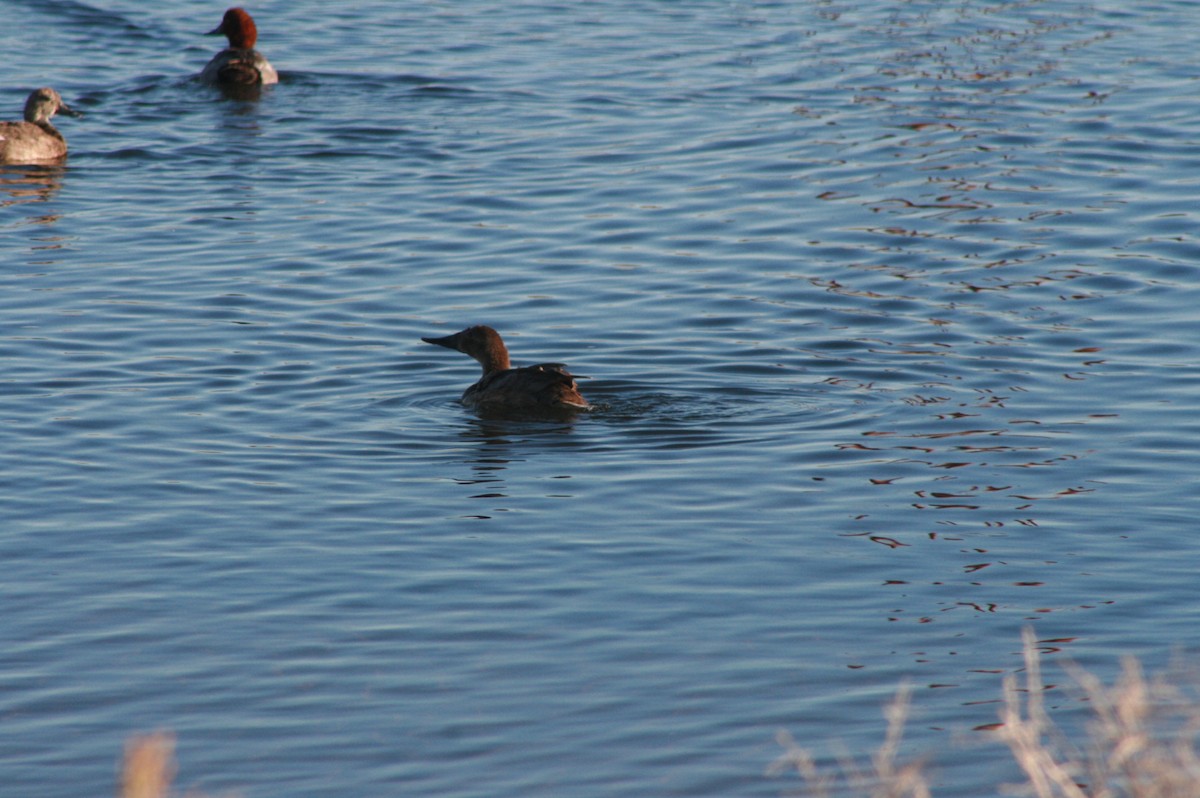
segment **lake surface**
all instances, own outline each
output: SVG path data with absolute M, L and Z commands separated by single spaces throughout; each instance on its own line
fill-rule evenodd
M 1200 114 L 1195 3 L 732 1 L 298 3 L 249 6 L 281 81 L 255 101 L 228 98 L 192 80 L 221 42 L 198 35 L 219 23 L 222 5 L 3 0 L 3 118 L 16 118 L 29 89 L 50 84 L 87 117 L 59 121 L 72 152 L 63 168 L 0 168 L 0 563 L 1 784 L 14 795 L 57 797 L 109 794 L 122 743 L 131 732 L 168 727 L 179 736 L 180 788 L 252 798 L 340 796 L 779 796 L 798 783 L 765 774 L 782 728 L 823 756 L 872 750 L 883 737 L 881 707 L 905 679 L 915 687 L 906 751 L 934 754 L 936 795 L 985 795 L 1019 776 L 1005 749 L 978 727 L 996 722 L 1001 678 L 1020 669 L 1020 629 L 1111 681 L 1127 653 L 1154 669 L 1200 645 L 1196 592 L 1200 398 Z M 479 322 L 501 330 L 517 362 L 566 361 L 596 409 L 569 422 L 481 419 L 456 403 L 479 369 L 469 358 L 419 341 Z M 1055 713 L 1079 714 L 1072 693 L 1059 690 Z

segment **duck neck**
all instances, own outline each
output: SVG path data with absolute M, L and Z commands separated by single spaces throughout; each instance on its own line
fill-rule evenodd
M 481 365 L 485 375 L 494 372 L 507 370 L 511 368 L 509 356 L 504 344 L 498 340 L 492 340 L 488 345 L 476 358 Z

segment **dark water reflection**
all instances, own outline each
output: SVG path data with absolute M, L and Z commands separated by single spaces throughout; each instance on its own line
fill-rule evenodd
M 52 199 L 61 187 L 64 169 L 57 166 L 31 166 L 7 165 L 0 168 L 0 208 L 8 208 L 29 203 L 47 202 Z M 58 218 L 54 215 L 30 216 L 23 217 L 24 224 L 51 224 Z
M 764 778 L 777 730 L 866 750 L 881 736 L 880 706 L 905 677 L 917 686 L 911 748 L 936 751 L 942 794 L 988 794 L 1017 775 L 1002 750 L 987 743 L 1002 675 L 1021 667 L 1019 629 L 1107 677 L 1124 651 L 1156 664 L 1174 646 L 1193 648 L 1194 499 L 1184 483 L 1196 466 L 1195 143 L 1189 3 L 1115 10 L 1089 3 L 622 3 L 607 7 L 477 2 L 416 10 L 389 2 L 261 10 L 260 45 L 285 78 L 256 98 L 226 98 L 192 80 L 210 54 L 193 8 L 7 3 L 47 39 L 39 48 L 13 38 L 13 86 L 52 84 L 87 107 L 64 167 L 0 171 L 2 397 L 0 401 L 0 556 L 6 564 L 0 709 L 15 737 L 0 772 L 16 793 L 73 796 L 109 788 L 112 761 L 128 731 L 165 725 L 179 733 L 183 787 L 251 795 L 776 795 L 794 785 Z M 596 410 L 568 419 L 481 419 L 455 402 L 475 370 L 427 351 L 419 336 L 472 323 L 493 324 L 525 363 L 566 359 Z

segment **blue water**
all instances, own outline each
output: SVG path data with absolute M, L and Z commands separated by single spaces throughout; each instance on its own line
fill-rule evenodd
M 1005 749 L 976 728 L 996 721 L 1001 676 L 1020 669 L 1020 629 L 1110 680 L 1128 653 L 1152 668 L 1200 645 L 1194 597 L 1200 458 L 1200 242 L 1196 233 L 1200 138 L 1194 3 L 1078 2 L 510 2 L 250 5 L 281 82 L 253 102 L 227 98 L 192 79 L 213 52 L 220 5 L 0 0 L 6 63 L 0 106 L 13 119 L 31 87 L 51 84 L 87 117 L 59 122 L 72 150 L 63 168 L 0 168 L 0 563 L 0 781 L 12 795 L 77 796 L 111 792 L 114 763 L 131 732 L 168 727 L 179 737 L 179 788 L 248 796 L 778 796 L 797 782 L 765 774 L 782 728 L 824 757 L 873 749 L 882 737 L 881 707 L 904 679 L 916 686 L 906 752 L 933 755 L 937 795 L 985 795 L 1019 776 Z M 597 410 L 573 421 L 482 420 L 455 402 L 479 370 L 467 357 L 420 342 L 478 322 L 498 328 L 518 363 L 566 361 Z

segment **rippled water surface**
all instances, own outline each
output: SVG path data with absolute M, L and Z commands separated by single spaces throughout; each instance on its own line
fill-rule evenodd
M 1153 666 L 1200 645 L 1194 597 L 1200 457 L 1197 194 L 1200 184 L 1200 113 L 1194 3 L 725 1 L 273 3 L 250 8 L 282 81 L 255 101 L 228 98 L 191 80 L 214 50 L 220 5 L 1 0 L 7 66 L 0 103 L 12 119 L 30 88 L 52 84 L 87 117 L 60 121 L 72 152 L 63 168 L 0 167 L 0 563 L 1 781 L 13 795 L 76 796 L 111 792 L 113 764 L 130 732 L 163 727 L 179 735 L 180 787 L 250 798 L 324 796 L 778 796 L 797 783 L 765 774 L 781 728 L 823 753 L 832 739 L 864 752 L 882 737 L 881 705 L 905 678 L 916 687 L 908 749 L 934 753 L 938 795 L 984 795 L 1017 776 L 1006 752 L 977 727 L 995 723 L 1001 676 L 1018 670 L 1021 627 L 1109 680 L 1126 652 Z M 597 409 L 572 421 L 480 419 L 455 401 L 479 370 L 467 357 L 420 342 L 477 322 L 499 328 L 518 362 L 567 361 Z

